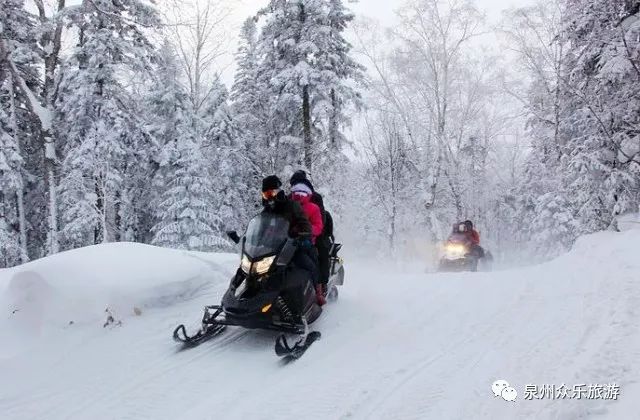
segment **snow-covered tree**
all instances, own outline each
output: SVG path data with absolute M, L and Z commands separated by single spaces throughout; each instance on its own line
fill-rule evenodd
M 493 56 L 479 53 L 472 40 L 483 31 L 483 16 L 472 2 L 464 0 L 445 2 L 434 0 L 414 0 L 406 3 L 399 11 L 399 25 L 393 28 L 390 37 L 383 37 L 384 30 L 373 23 L 364 21 L 355 29 L 359 49 L 373 70 L 369 82 L 370 92 L 365 99 L 370 108 L 368 115 L 382 111 L 393 114 L 395 123 L 405 139 L 407 154 L 405 166 L 411 175 L 411 190 L 406 193 L 411 200 L 405 203 L 414 210 L 413 221 L 402 221 L 429 241 L 441 240 L 449 234 L 451 223 L 463 218 L 473 218 L 479 225 L 489 218 L 487 214 L 492 208 L 491 198 L 482 193 L 487 190 L 488 157 L 495 140 L 504 128 L 507 112 L 501 105 L 505 102 L 497 88 L 496 61 Z M 385 136 L 377 136 L 380 141 Z
M 6 92 L 9 97 L 7 101 L 11 104 L 8 115 L 4 108 L 0 106 L 0 266 L 9 267 L 21 262 L 28 262 L 24 208 L 23 159 L 20 152 L 19 142 L 15 136 L 19 133 L 18 128 L 15 103 L 16 102 L 11 78 L 10 76 L 0 88 L 0 94 Z
M 364 142 L 368 176 L 372 194 L 369 203 L 373 204 L 375 211 L 384 216 L 380 222 L 373 225 L 379 229 L 379 234 L 387 239 L 388 245 L 392 252 L 396 250 L 399 233 L 408 234 L 407 229 L 410 224 L 415 222 L 411 209 L 417 202 L 414 198 L 415 186 L 412 180 L 412 171 L 410 159 L 412 148 L 397 116 L 392 113 L 381 112 L 375 115 L 375 120 L 371 121 L 367 117 L 367 134 Z
M 575 195 L 568 189 L 562 161 L 566 151 L 566 135 L 564 128 L 572 112 L 566 105 L 568 94 L 566 80 L 570 72 L 569 45 L 562 33 L 565 16 L 564 8 L 559 1 L 539 3 L 527 8 L 511 10 L 506 16 L 503 32 L 519 54 L 516 70 L 529 75 L 531 82 L 527 83 L 509 81 L 506 86 L 509 93 L 524 105 L 527 121 L 527 133 L 530 139 L 531 150 L 526 159 L 521 181 L 515 190 L 514 223 L 521 228 L 513 232 L 520 244 L 539 257 L 553 256 L 570 247 L 577 234 L 578 223 L 575 217 L 575 208 L 570 205 L 569 197 Z
M 167 163 L 171 166 L 171 171 L 167 178 L 164 192 L 161 196 L 158 205 L 158 224 L 152 229 L 155 233 L 153 244 L 174 248 L 204 251 L 219 250 L 229 246 L 228 242 L 221 235 L 221 219 L 218 214 L 218 207 L 212 204 L 218 201 L 216 190 L 216 179 L 210 174 L 202 151 L 192 137 L 187 136 L 183 131 L 181 137 L 175 140 L 175 145 L 167 144 L 164 148 L 172 148 L 171 154 L 175 154 L 175 160 Z
M 236 54 L 237 67 L 234 83 L 231 90 L 230 98 L 233 116 L 238 130 L 237 142 L 244 147 L 252 165 L 248 169 L 250 174 L 256 178 L 263 174 L 271 172 L 274 168 L 269 165 L 272 160 L 269 156 L 271 151 L 268 146 L 270 142 L 269 136 L 265 126 L 269 120 L 269 110 L 268 103 L 264 100 L 268 87 L 258 82 L 258 75 L 260 58 L 258 51 L 258 33 L 255 18 L 245 20 L 240 35 L 240 45 Z
M 216 153 L 228 145 L 216 146 L 227 141 L 213 134 L 221 124 L 217 121 L 219 108 L 224 107 L 226 98 L 222 95 L 209 105 L 211 110 L 208 114 L 205 107 L 201 114 L 210 118 L 203 120 L 195 113 L 189 92 L 182 86 L 179 65 L 172 47 L 166 42 L 160 52 L 160 59 L 155 82 L 148 101 L 150 120 L 149 131 L 161 147 L 154 161 L 158 163 L 153 178 L 153 187 L 159 193 L 150 201 L 154 212 L 154 221 L 152 243 L 167 247 L 205 251 L 223 248 L 228 245 L 223 238 L 222 224 L 226 213 L 223 188 L 228 188 L 232 183 L 221 174 L 217 165 L 219 157 Z M 199 138 L 196 133 L 201 132 L 204 125 L 211 131 L 203 138 Z
M 5 260 L 5 264 L 13 264 L 19 261 L 26 262 L 31 256 L 39 256 L 43 240 L 40 210 L 37 206 L 42 203 L 39 193 L 43 183 L 37 176 L 42 164 L 41 155 L 33 152 L 42 150 L 39 142 L 43 119 L 48 123 L 47 116 L 42 110 L 37 94 L 39 83 L 38 68 L 42 51 L 37 42 L 37 21 L 35 16 L 25 9 L 24 0 L 1 0 L 0 5 L 0 134 L 2 138 L 0 151 L 1 173 L 3 216 L 8 221 L 3 227 L 15 233 L 19 246 L 18 259 Z M 13 234 L 9 232 L 7 238 L 8 242 Z
M 616 216 L 629 211 L 637 211 L 640 197 L 640 151 L 638 132 L 640 125 L 640 101 L 637 87 L 640 80 L 640 1 L 614 2 L 598 2 L 591 0 L 567 0 L 567 37 L 571 42 L 572 56 L 577 58 L 575 70 L 571 74 L 567 84 L 572 96 L 566 106 L 573 111 L 567 127 L 567 156 L 564 163 L 572 175 L 568 181 L 569 189 L 580 192 L 575 204 L 582 231 L 588 232 L 609 227 L 616 229 Z
M 224 0 L 182 0 L 170 2 L 168 15 L 171 21 L 169 26 L 170 36 L 179 53 L 177 57 L 185 85 L 196 114 L 200 115 L 203 109 L 210 100 L 210 95 L 215 94 L 217 89 L 216 83 L 219 78 L 218 60 L 228 51 L 228 42 L 229 36 L 226 21 L 231 11 Z
M 53 99 L 65 21 L 64 17 L 67 6 L 64 0 L 57 1 L 55 5 L 46 4 L 41 0 L 34 0 L 33 5 L 37 11 L 37 15 L 31 13 L 32 7 L 26 8 L 22 0 L 3 0 L 0 4 L 0 23 L 2 24 L 0 40 L 0 56 L 4 56 L 3 51 L 12 51 L 7 60 L 1 58 L 14 79 L 15 89 L 20 100 L 20 125 L 24 135 L 19 136 L 24 156 L 24 166 L 29 175 L 25 180 L 25 194 L 26 200 L 25 213 L 29 228 L 29 252 L 38 257 L 44 253 L 54 253 L 58 251 L 57 232 L 57 215 L 55 138 L 52 128 Z
M 532 146 L 520 191 L 519 220 L 528 221 L 526 231 L 536 249 L 543 254 L 551 255 L 568 248 L 579 235 L 608 228 L 616 229 L 616 216 L 629 211 L 637 211 L 639 196 L 640 148 L 638 144 L 638 112 L 637 85 L 640 75 L 639 2 L 602 2 L 587 0 L 555 0 L 528 8 L 513 11 L 510 16 L 512 23 L 509 34 L 521 56 L 520 62 L 532 80 L 525 100 Z
M 258 42 L 261 60 L 257 72 L 257 79 L 261 89 L 265 89 L 265 93 L 261 95 L 261 100 L 266 100 L 270 112 L 267 128 L 284 162 L 305 166 L 309 168 L 320 161 L 320 156 L 327 148 L 330 140 L 337 148 L 342 139 L 339 128 L 347 120 L 346 107 L 359 98 L 352 83 L 361 79 L 361 67 L 350 58 L 351 45 L 344 39 L 343 33 L 352 18 L 339 0 L 329 2 L 321 0 L 273 0 L 258 15 L 266 18 Z M 281 163 L 274 166 L 282 168 L 285 164 Z M 331 156 L 330 151 L 323 156 Z
M 122 223 L 136 215 L 124 214 L 123 197 L 135 198 L 135 194 L 130 194 L 131 184 L 138 180 L 140 167 L 147 164 L 150 152 L 154 146 L 149 136 L 144 132 L 137 100 L 126 82 L 149 73 L 156 51 L 142 29 L 158 25 L 160 21 L 154 8 L 139 0 L 128 0 L 115 3 L 97 0 L 83 2 L 74 19 L 79 29 L 79 44 L 65 63 L 57 100 L 59 138 L 65 138 L 62 147 L 64 157 L 60 183 L 61 215 L 64 226 L 62 231 L 67 247 L 117 240 L 129 228 Z
M 260 115 L 255 111 L 262 111 L 262 107 L 259 100 L 259 93 L 261 88 L 257 82 L 257 78 L 259 62 L 258 49 L 258 32 L 255 18 L 249 18 L 244 23 L 241 30 L 239 40 L 239 45 L 236 55 L 237 70 L 235 74 L 234 83 L 231 90 L 231 98 L 236 118 L 242 123 L 245 128 L 258 132 L 258 122 L 256 122 Z

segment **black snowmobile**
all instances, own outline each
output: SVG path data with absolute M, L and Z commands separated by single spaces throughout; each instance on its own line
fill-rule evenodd
M 189 336 L 183 324 L 174 329 L 173 338 L 187 346 L 197 345 L 219 334 L 228 326 L 238 326 L 250 329 L 264 329 L 282 332 L 276 341 L 275 348 L 276 354 L 281 357 L 299 358 L 313 342 L 320 338 L 320 332 L 309 332 L 309 325 L 321 315 L 322 309 L 317 303 L 315 291 L 311 281 L 311 273 L 291 263 L 297 248 L 297 241 L 289 237 L 289 223 L 284 217 L 262 212 L 251 221 L 243 238 L 232 232 L 228 235 L 237 243 L 242 243 L 242 254 L 240 266 L 222 300 L 221 305 L 206 306 L 201 328 L 194 336 Z M 344 281 L 344 268 L 338 254 L 341 244 L 333 244 L 330 254 L 331 274 L 327 288 L 327 299 L 332 301 L 338 298 L 337 286 L 342 285 Z M 297 342 L 292 347 L 286 340 L 285 334 L 299 334 Z
M 455 272 L 470 271 L 474 272 L 478 270 L 478 263 L 480 259 L 480 255 L 473 251 L 471 245 L 465 235 L 461 233 L 453 233 L 444 244 L 441 257 L 439 263 L 438 271 L 443 272 Z

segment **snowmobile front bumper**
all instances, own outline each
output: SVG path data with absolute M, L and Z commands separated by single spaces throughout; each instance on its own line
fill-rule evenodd
M 444 258 L 440 260 L 438 272 L 455 272 L 474 271 L 477 266 L 477 260 L 467 257 L 466 258 L 454 259 L 448 259 Z
M 203 325 L 213 325 L 236 326 L 248 329 L 259 329 L 270 330 L 284 333 L 301 334 L 304 330 L 304 325 L 281 321 L 275 318 L 271 308 L 264 313 L 260 311 L 248 312 L 233 311 L 226 309 L 220 305 L 211 306 L 205 307 L 205 313 L 202 321 Z

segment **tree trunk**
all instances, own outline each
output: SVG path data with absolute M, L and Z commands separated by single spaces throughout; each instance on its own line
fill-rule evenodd
M 95 177 L 94 181 L 95 185 L 96 203 L 96 209 L 101 218 L 102 224 L 94 226 L 94 244 L 98 244 L 103 241 L 106 231 L 104 227 L 106 220 L 103 191 L 100 185 L 100 179 Z
M 122 198 L 122 194 L 120 190 L 117 190 L 116 193 L 114 205 L 114 216 L 115 222 L 114 237 L 114 241 L 118 242 L 122 241 L 125 236 L 124 227 L 122 221 L 122 207 L 121 202 Z
M 304 162 L 306 167 L 310 172 L 312 169 L 312 148 L 311 125 L 310 107 L 309 88 L 308 86 L 303 86 L 303 103 L 302 107 L 303 129 L 304 155 Z
M 337 119 L 338 111 L 338 103 L 335 91 L 335 89 L 331 89 L 331 94 L 332 110 L 329 123 L 330 145 L 334 148 L 338 147 L 337 141 L 338 143 L 337 135 L 338 137 L 338 123 Z
M 48 186 L 49 194 L 49 226 L 47 238 L 48 246 L 47 254 L 50 255 L 59 252 L 58 230 L 58 226 L 57 222 L 58 218 L 57 211 L 57 197 L 55 173 L 55 167 L 53 163 L 47 163 L 45 168 L 47 175 L 46 181 Z
M 456 210 L 456 216 L 459 220 L 463 218 L 463 210 L 462 197 L 456 185 L 455 181 L 449 172 L 446 173 L 448 179 L 451 192 Z
M 24 203 L 24 193 L 21 187 L 16 193 L 18 211 L 20 247 L 21 262 L 26 264 L 29 260 L 27 244 L 27 237 L 25 216 Z
M 49 52 L 45 57 L 45 77 L 42 94 L 45 99 L 47 107 L 52 103 L 53 94 L 53 90 L 55 83 L 55 74 L 57 69 L 59 54 L 61 48 L 63 24 L 64 24 L 63 19 L 58 18 L 52 33 L 48 33 L 43 42 L 44 46 L 44 50 Z M 59 16 L 65 8 L 65 0 L 58 0 L 57 13 Z M 51 21 L 44 16 L 44 10 L 41 10 L 41 21 L 44 23 L 49 23 Z
M 46 54 L 44 60 L 45 67 L 42 94 L 45 110 L 53 110 L 55 76 L 58 65 L 61 46 L 64 21 L 59 17 L 66 7 L 66 0 L 57 0 L 57 5 L 55 25 L 52 25 L 52 19 L 47 17 L 45 8 L 42 0 L 34 0 L 38 10 L 41 23 L 44 30 L 41 41 Z M 57 209 L 57 190 L 56 170 L 57 160 L 55 144 L 55 139 L 50 127 L 42 127 L 41 138 L 44 155 L 44 163 L 45 181 L 49 197 L 48 202 L 49 224 L 47 236 L 48 248 L 46 254 L 50 255 L 59 252 Z
M 311 120 L 310 97 L 309 86 L 308 84 L 302 87 L 302 113 L 303 135 L 303 141 L 304 153 L 303 160 L 307 170 L 311 171 L 313 162 L 312 151 Z M 304 27 L 306 20 L 306 12 L 304 2 L 299 0 L 298 5 L 299 12 L 298 17 L 300 27 Z M 300 42 L 301 38 L 301 33 L 299 32 L 296 36 L 296 44 Z M 299 61 L 306 61 L 308 57 L 303 56 L 299 57 Z
M 20 167 L 17 169 L 20 177 L 20 186 L 16 192 L 19 228 L 20 250 L 21 262 L 24 263 L 29 262 L 25 214 L 24 207 L 24 194 L 22 176 L 22 168 Z M 9 75 L 9 81 L 8 85 L 9 91 L 10 113 L 10 126 L 14 140 L 18 148 L 18 153 L 21 155 L 20 149 L 19 132 L 17 117 L 17 108 L 16 106 L 14 85 L 15 81 L 12 75 Z
M 391 215 L 389 235 L 389 243 L 391 251 L 395 254 L 395 244 L 396 230 L 397 208 L 397 187 L 396 183 L 395 174 L 396 169 L 391 165 Z

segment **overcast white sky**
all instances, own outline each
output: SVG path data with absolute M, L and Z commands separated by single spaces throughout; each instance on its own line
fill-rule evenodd
M 348 6 L 356 13 L 376 18 L 386 23 L 391 23 L 394 15 L 394 10 L 403 4 L 405 0 L 361 0 Z M 501 11 L 512 6 L 519 7 L 525 6 L 531 4 L 534 0 L 476 0 L 476 3 L 480 9 L 485 10 L 491 20 L 497 19 L 500 15 Z M 253 14 L 261 7 L 267 4 L 269 0 L 229 0 L 237 5 L 236 14 L 239 16 L 248 16 Z
M 365 16 L 379 20 L 386 25 L 390 25 L 394 22 L 395 16 L 394 11 L 402 5 L 407 0 L 360 0 L 351 4 L 351 0 L 346 0 L 346 2 L 353 12 L 358 16 Z M 502 11 L 511 7 L 523 7 L 532 4 L 535 0 L 475 0 L 478 8 L 486 12 L 490 22 L 498 22 Z M 268 4 L 268 0 L 225 0 L 233 8 L 234 32 L 235 37 L 239 29 L 239 25 L 248 17 L 253 15 L 262 7 Z M 223 61 L 225 61 L 223 72 L 223 78 L 228 85 L 232 82 L 234 67 L 231 63 L 233 59 L 231 55 Z

